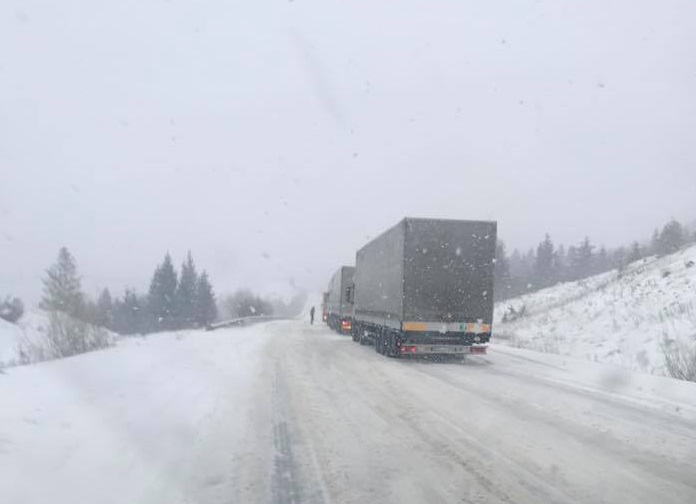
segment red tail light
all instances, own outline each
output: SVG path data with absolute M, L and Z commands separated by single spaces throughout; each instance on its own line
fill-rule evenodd
M 350 330 L 352 326 L 350 321 L 344 320 L 341 325 L 342 325 L 342 329 L 346 330 Z
M 487 352 L 487 347 L 485 346 L 472 346 L 470 349 L 470 353 L 473 354 L 486 354 Z
M 401 353 L 410 353 L 415 354 L 416 352 L 416 347 L 411 345 L 403 345 L 405 346 L 401 346 Z

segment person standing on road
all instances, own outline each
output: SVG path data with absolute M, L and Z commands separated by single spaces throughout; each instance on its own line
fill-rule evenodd
M 310 324 L 313 325 L 315 313 L 315 308 L 313 305 L 310 310 Z

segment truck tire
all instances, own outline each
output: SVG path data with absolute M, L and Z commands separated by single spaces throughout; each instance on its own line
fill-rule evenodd
M 388 356 L 392 358 L 400 358 L 401 354 L 399 345 L 397 344 L 399 339 L 397 334 L 393 332 L 389 334 L 388 345 Z

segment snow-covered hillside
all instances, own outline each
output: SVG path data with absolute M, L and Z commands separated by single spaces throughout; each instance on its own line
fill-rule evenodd
M 679 344 L 692 349 L 696 347 L 696 246 L 692 246 L 677 253 L 660 258 L 651 257 L 629 265 L 623 272 L 613 271 L 580 281 L 567 283 L 496 304 L 494 342 L 615 364 L 639 371 L 656 374 L 666 374 L 663 344 Z
M 19 352 L 22 348 L 29 354 L 47 346 L 46 335 L 50 322 L 48 313 L 39 309 L 33 309 L 26 312 L 15 325 L 0 319 L 0 367 L 14 365 L 20 362 Z M 101 329 L 112 342 L 119 337 L 114 333 Z M 24 354 L 30 361 L 43 360 L 34 356 Z

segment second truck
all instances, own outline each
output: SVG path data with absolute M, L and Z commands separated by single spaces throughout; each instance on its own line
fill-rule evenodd
M 354 292 L 354 276 L 355 268 L 350 266 L 343 266 L 337 270 L 331 279 L 326 297 L 326 322 L 329 327 L 340 333 L 345 333 L 350 334 L 352 327 Z

